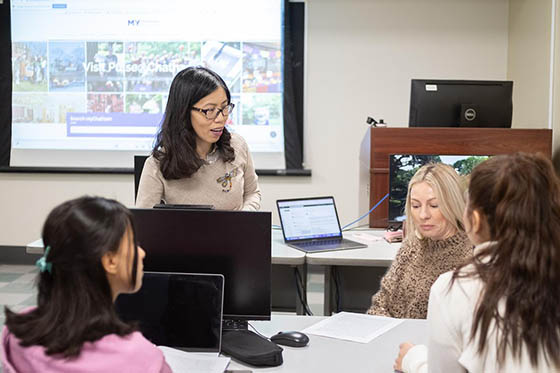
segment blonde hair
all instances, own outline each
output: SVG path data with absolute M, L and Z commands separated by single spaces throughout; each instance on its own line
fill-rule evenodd
M 419 236 L 417 228 L 412 218 L 411 207 L 411 190 L 414 185 L 423 182 L 427 183 L 432 189 L 438 201 L 439 208 L 446 221 L 458 231 L 465 231 L 462 222 L 462 217 L 465 206 L 465 198 L 466 182 L 458 174 L 453 167 L 442 163 L 430 163 L 421 167 L 414 175 L 409 182 L 405 208 L 407 218 L 405 223 L 406 227 L 407 236 L 411 238 Z

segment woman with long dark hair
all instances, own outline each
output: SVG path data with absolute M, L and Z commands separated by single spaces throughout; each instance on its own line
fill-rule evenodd
M 476 246 L 474 257 L 455 271 L 442 274 L 432 287 L 429 301 L 428 318 L 430 334 L 428 347 L 403 344 L 394 368 L 406 372 L 494 372 L 560 372 L 560 192 L 560 182 L 549 160 L 539 155 L 519 153 L 493 157 L 476 167 L 472 173 L 468 194 L 468 201 L 463 218 L 467 233 Z
M 245 141 L 238 135 L 230 133 L 225 125 L 228 117 L 234 108 L 229 90 L 221 77 L 214 72 L 204 67 L 188 67 L 177 74 L 171 85 L 163 122 L 151 155 L 146 161 L 140 181 L 136 206 L 150 208 L 162 201 L 169 204 L 199 204 L 212 205 L 217 209 L 240 210 L 259 210 L 261 196 L 251 154 Z
M 39 270 L 37 307 L 17 314 L 5 307 L 6 321 L 2 336 L 2 364 L 4 373 L 25 372 L 105 372 L 113 371 L 171 372 L 161 352 L 132 326 L 121 321 L 116 313 L 113 303 L 119 294 L 135 292 L 141 287 L 145 252 L 137 245 L 131 213 L 120 202 L 96 197 L 82 197 L 61 204 L 51 211 L 44 225 L 42 235 L 46 253 L 37 263 Z

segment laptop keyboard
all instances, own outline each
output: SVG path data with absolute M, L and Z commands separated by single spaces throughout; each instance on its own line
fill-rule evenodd
M 326 240 L 309 241 L 305 242 L 301 242 L 289 244 L 291 246 L 309 253 L 325 251 L 330 251 L 344 249 L 362 248 L 368 246 L 363 244 L 349 240 L 345 239 L 324 239 Z
M 304 242 L 297 243 L 296 246 L 301 247 L 313 247 L 317 246 L 324 247 L 338 248 L 355 247 L 358 243 L 344 239 L 331 239 L 329 240 L 324 240 Z
M 332 239 L 330 240 L 310 241 L 306 242 L 298 243 L 298 246 L 316 246 L 321 245 L 319 246 L 328 245 L 336 245 L 342 243 L 342 240 L 338 239 Z

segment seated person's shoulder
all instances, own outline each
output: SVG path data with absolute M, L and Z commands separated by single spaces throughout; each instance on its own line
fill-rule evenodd
M 107 343 L 121 346 L 125 349 L 129 349 L 146 348 L 151 349 L 156 346 L 148 340 L 140 333 L 140 332 L 136 331 L 128 335 L 123 336 L 119 336 L 115 334 L 108 335 L 103 338 Z
M 453 274 L 453 271 L 449 271 L 442 274 L 438 277 L 432 286 L 432 291 L 436 290 L 439 292 L 448 288 L 451 282 Z
M 122 361 L 134 361 L 134 366 L 145 366 L 147 372 L 152 371 L 163 363 L 163 353 L 152 343 L 144 337 L 141 333 L 137 331 L 122 337 L 114 334 L 108 335 L 92 345 L 88 346 L 84 345 L 83 353 L 89 349 L 93 349 L 97 350 L 98 358 L 100 358 L 104 355 L 108 357 L 118 355 L 118 359 Z
M 478 276 L 472 275 L 473 265 L 468 265 L 460 270 L 458 277 L 453 278 L 454 271 L 446 272 L 440 275 L 433 285 L 431 291 L 445 296 L 452 294 L 452 299 L 458 297 L 468 299 L 472 298 L 471 294 L 479 294 L 483 285 Z

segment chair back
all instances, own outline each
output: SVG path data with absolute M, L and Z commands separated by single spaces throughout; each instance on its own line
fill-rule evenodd
M 134 194 L 135 192 L 134 199 L 136 203 L 136 201 L 140 179 L 145 162 L 148 157 L 147 155 L 135 155 L 134 158 L 134 181 L 135 185 Z

